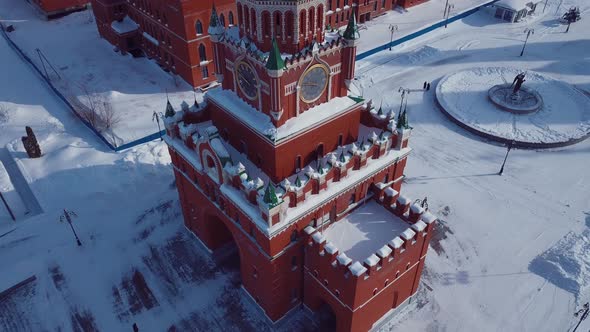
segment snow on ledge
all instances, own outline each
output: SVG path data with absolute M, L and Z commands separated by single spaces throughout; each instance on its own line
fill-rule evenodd
M 351 260 L 346 254 L 342 253 L 340 253 L 337 257 L 338 262 L 342 265 L 346 266 L 347 265 L 351 262 L 352 262 L 352 258 Z
M 417 203 L 415 203 L 411 205 L 411 210 L 412 212 L 417 214 L 421 214 L 425 211 L 423 207 L 419 206 L 421 205 Z
M 111 27 L 116 33 L 121 34 L 132 32 L 138 29 L 139 25 L 128 16 L 125 16 L 121 22 L 120 20 L 120 22 L 116 20 L 111 23 Z
M 411 226 L 411 228 L 417 232 L 421 232 L 427 227 L 426 223 L 425 223 L 421 220 L 420 220 Z
M 307 226 L 306 228 L 305 226 L 304 232 L 308 235 L 309 235 L 315 232 L 316 230 L 315 228 L 311 226 Z
M 368 265 L 372 267 L 378 264 L 379 260 L 379 258 L 377 255 L 373 254 L 370 255 L 370 256 L 366 258 L 364 262 Z
M 425 222 L 426 224 L 430 224 L 437 219 L 432 213 L 428 212 L 426 212 L 421 216 L 421 220 Z
M 409 240 L 413 238 L 414 237 L 416 233 L 409 228 L 407 228 L 401 235 L 405 240 Z
M 385 189 L 384 194 L 389 197 L 392 197 L 398 194 L 398 192 L 392 188 L 391 187 L 387 187 L 389 188 Z
M 313 240 L 317 243 L 321 243 L 325 242 L 326 238 L 319 232 L 317 232 L 312 235 Z
M 404 196 L 405 195 L 401 195 L 397 198 L 397 202 L 402 205 L 406 205 L 410 203 L 410 199 Z
M 377 251 L 377 255 L 382 258 L 384 258 L 388 256 L 392 253 L 392 249 L 389 246 L 385 245 Z
M 338 251 L 338 250 L 334 244 L 330 242 L 327 242 L 325 246 L 324 245 L 324 250 L 329 254 L 333 254 Z
M 393 240 L 389 241 L 389 245 L 391 245 L 394 249 L 398 249 L 399 248 L 403 245 L 404 241 L 399 237 L 395 237 Z
M 365 273 L 367 270 L 362 264 L 357 261 L 350 266 L 349 265 L 349 269 L 353 275 L 358 277 L 359 276 Z

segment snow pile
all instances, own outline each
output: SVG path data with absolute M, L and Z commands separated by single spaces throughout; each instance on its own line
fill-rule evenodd
M 544 278 L 558 287 L 572 293 L 578 299 L 583 299 L 590 295 L 590 229 L 586 229 L 580 235 L 570 231 L 552 247 L 533 259 L 529 265 L 529 270 L 534 273 Z

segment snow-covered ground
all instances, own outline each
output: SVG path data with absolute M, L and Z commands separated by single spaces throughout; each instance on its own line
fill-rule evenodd
M 430 0 L 422 4 L 405 9 L 399 7 L 376 18 L 360 25 L 360 32 L 362 36 L 358 45 L 358 52 L 359 54 L 390 42 L 392 36 L 389 29 L 390 25 L 398 26 L 393 35 L 394 40 L 398 39 L 429 26 L 437 22 L 445 20 L 443 16 L 447 0 Z M 451 0 L 447 2 L 453 6 L 448 17 L 452 17 L 460 13 L 479 6 L 491 0 Z
M 83 103 L 88 104 L 87 94 L 112 103 L 116 116 L 121 120 L 114 126 L 112 131 L 104 134 L 106 139 L 118 146 L 157 132 L 157 125 L 152 119 L 153 111 L 163 112 L 166 104 L 165 94 L 166 90 L 173 105 L 178 108 L 184 100 L 191 106 L 194 99 L 192 87 L 179 78 L 175 80 L 170 74 L 165 72 L 153 61 L 146 58 L 134 58 L 130 55 L 122 56 L 105 40 L 100 38 L 91 10 L 71 14 L 57 20 L 47 21 L 37 15 L 29 3 L 25 1 L 0 1 L 0 20 L 5 26 L 13 25 L 16 30 L 8 35 L 39 67 L 44 68 L 35 49 L 40 49 L 59 76 L 44 62 L 52 82 L 66 98 L 76 97 Z M 15 75 L 13 81 L 19 78 Z
M 424 81 L 436 82 L 446 74 L 477 66 L 506 66 L 533 70 L 574 85 L 586 92 L 590 91 L 589 21 L 590 5 L 582 0 L 563 0 L 562 9 L 578 3 L 583 19 L 573 24 L 568 35 L 553 13 L 558 0 L 552 0 L 544 16 L 530 17 L 524 22 L 510 25 L 481 12 L 424 37 L 358 62 L 356 87 L 386 109 L 399 107 L 399 86 L 412 89 L 408 102 L 410 123 L 414 128 L 410 142 L 413 151 L 409 158 L 403 192 L 412 198 L 427 195 L 431 211 L 441 217 L 426 264 L 423 281 L 430 286 L 419 291 L 421 305 L 396 320 L 391 331 L 563 331 L 574 325 L 573 312 L 589 299 L 590 176 L 587 170 L 590 159 L 590 141 L 557 150 L 511 150 L 503 177 L 496 175 L 507 149 L 485 142 L 450 123 L 434 106 L 434 88 L 425 93 L 420 90 Z M 156 141 L 117 154 L 109 151 L 64 107 L 4 42 L 0 39 L 0 71 L 13 79 L 0 81 L 0 101 L 11 105 L 10 119 L 0 125 L 0 148 L 8 143 L 44 212 L 15 224 L 17 229 L 7 234 L 0 230 L 0 292 L 34 275 L 34 279 L 0 296 L 0 331 L 100 329 L 106 331 L 128 331 L 136 321 L 141 331 L 186 330 L 228 331 L 269 330 L 241 294 L 238 275 L 231 261 L 216 266 L 182 225 L 169 157 L 164 144 Z M 33 127 L 45 156 L 39 159 L 26 159 L 19 143 L 26 124 Z M 77 212 L 74 224 L 84 246 L 77 247 L 69 227 L 58 221 L 63 208 Z M 524 57 L 519 57 L 524 27 L 535 28 Z M 139 61 L 114 54 L 112 61 Z M 291 330 L 303 330 L 302 321 L 294 322 Z

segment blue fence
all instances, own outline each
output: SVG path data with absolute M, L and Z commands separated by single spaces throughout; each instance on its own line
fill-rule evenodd
M 131 142 L 118 146 L 112 144 L 99 132 L 89 123 L 76 112 L 73 106 L 41 71 L 37 66 L 11 39 L 5 31 L 4 26 L 0 21 L 0 31 L 8 43 L 24 60 L 30 64 L 35 71 L 47 84 L 50 88 L 57 96 L 87 128 L 88 128 L 110 149 L 114 151 L 120 151 L 160 138 L 166 131 L 157 132 Z M 482 7 L 493 3 L 500 0 L 492 0 L 474 8 L 461 13 L 446 20 L 440 21 L 432 25 L 393 41 L 356 55 L 356 59 L 360 60 L 395 46 L 423 35 L 434 30 L 442 27 L 446 24 L 453 22 L 468 16 L 476 12 Z
M 500 0 L 493 0 L 482 4 L 479 6 L 458 14 L 455 16 L 451 17 L 447 20 L 443 20 L 417 31 L 398 39 L 361 53 L 357 55 L 356 60 L 360 60 L 390 48 L 418 37 L 442 27 L 448 24 L 456 21 L 466 17 L 476 12 L 481 8 L 496 2 Z

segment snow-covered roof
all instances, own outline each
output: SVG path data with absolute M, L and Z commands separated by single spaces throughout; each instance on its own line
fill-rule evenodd
M 419 220 L 419 221 L 412 225 L 411 228 L 416 231 L 418 232 L 422 232 L 425 229 L 427 225 L 421 220 Z
M 378 264 L 379 260 L 379 257 L 377 255 L 373 254 L 370 255 L 370 256 L 366 258 L 364 262 L 368 265 L 370 266 L 374 266 Z
M 329 254 L 333 254 L 338 250 L 334 244 L 328 241 L 324 247 L 325 251 L 329 253 Z
M 413 238 L 414 237 L 416 233 L 409 228 L 407 228 L 401 235 L 405 240 L 409 240 Z
M 363 261 L 368 257 L 372 255 L 395 236 L 402 234 L 400 233 L 410 226 L 398 217 L 373 200 L 369 200 L 363 205 L 344 218 L 331 224 L 324 232 L 326 239 L 334 244 L 340 251 L 345 253 L 354 260 Z
M 134 31 L 138 29 L 138 24 L 134 21 L 128 16 L 125 16 L 120 22 L 115 20 L 111 23 L 111 27 L 116 33 L 121 34 L 128 33 Z
M 526 8 L 528 3 L 538 3 L 541 1 L 539 0 L 500 0 L 493 5 L 497 6 L 512 9 L 516 11 L 519 11 Z
M 314 107 L 296 117 L 290 119 L 284 124 L 278 128 L 274 127 L 269 116 L 257 110 L 240 98 L 230 90 L 225 90 L 217 88 L 208 91 L 206 96 L 227 111 L 238 118 L 244 123 L 262 135 L 268 137 L 274 137 L 276 141 L 289 137 L 302 131 L 315 126 L 341 113 L 348 111 L 355 105 L 360 103 L 348 97 L 338 97 Z
M 396 249 L 400 248 L 403 245 L 404 241 L 399 237 L 395 237 L 394 239 L 388 242 L 389 245 Z
M 392 253 L 392 249 L 387 245 L 385 245 L 377 251 L 377 255 L 382 258 L 384 258 L 388 256 Z
M 359 276 L 366 272 L 367 270 L 362 264 L 357 261 L 350 266 L 349 265 L 349 269 L 354 276 Z
M 337 257 L 337 261 L 342 265 L 348 265 L 352 260 L 344 253 L 340 253 Z

